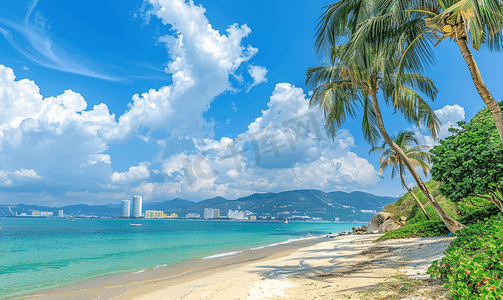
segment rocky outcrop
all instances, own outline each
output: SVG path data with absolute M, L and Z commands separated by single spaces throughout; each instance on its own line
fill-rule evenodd
M 401 228 L 402 226 L 397 222 L 390 218 L 391 219 L 387 219 L 380 227 L 378 233 L 384 233 Z
M 401 227 L 399 223 L 394 221 L 391 214 L 383 212 L 379 212 L 372 218 L 368 225 L 367 230 L 368 233 L 383 233 L 397 229 Z
M 355 234 L 363 234 L 367 232 L 367 228 L 366 226 L 362 226 L 360 227 L 354 227 L 352 228 L 352 232 Z

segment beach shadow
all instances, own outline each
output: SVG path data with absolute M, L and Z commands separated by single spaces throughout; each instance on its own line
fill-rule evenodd
M 326 249 L 312 249 L 301 250 L 302 256 L 301 258 L 296 257 L 283 260 L 283 265 L 267 265 L 259 266 L 257 271 L 251 271 L 265 279 L 308 278 L 319 281 L 324 281 L 331 278 L 349 275 L 365 269 L 381 267 L 372 263 L 380 261 L 383 254 L 394 250 L 394 248 L 379 246 L 366 243 L 361 245 L 351 243 L 351 247 L 347 247 L 350 244 L 346 243 L 336 244 L 334 248 Z M 317 263 L 322 261 L 324 263 Z
M 364 271 L 366 272 L 381 268 L 396 268 L 401 266 L 406 262 L 414 269 L 427 269 L 431 263 L 431 255 L 425 255 L 421 258 L 411 261 L 412 256 L 413 258 L 421 257 L 420 253 L 427 253 L 429 247 L 434 243 L 443 242 L 436 240 L 420 240 L 416 239 L 406 240 L 400 240 L 399 244 L 395 241 L 389 241 L 377 243 L 371 243 L 371 238 L 363 236 L 361 238 L 356 237 L 349 242 L 341 239 L 341 244 L 335 244 L 333 248 L 327 249 L 312 249 L 300 250 L 303 255 L 301 258 L 297 257 L 289 259 L 285 259 L 281 265 L 267 265 L 259 266 L 257 271 L 251 271 L 265 279 L 309 278 L 313 280 L 322 281 L 339 277 L 357 276 L 357 273 Z

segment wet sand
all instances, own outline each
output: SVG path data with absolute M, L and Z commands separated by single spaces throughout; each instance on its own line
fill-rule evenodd
M 360 299 L 365 291 L 373 290 L 383 283 L 394 281 L 397 275 L 408 275 L 415 279 L 427 279 L 426 271 L 432 260 L 441 258 L 453 238 L 427 238 L 392 240 L 379 243 L 371 242 L 381 235 L 351 235 L 334 238 L 319 238 L 294 242 L 256 250 L 249 249 L 233 255 L 183 262 L 167 267 L 134 274 L 117 275 L 98 278 L 28 296 L 23 299 L 97 299 L 101 300 L 116 299 L 245 299 L 250 300 L 269 299 Z M 419 292 L 426 296 L 413 299 L 429 299 L 427 295 L 433 295 L 435 291 L 424 290 Z M 385 296 L 388 292 L 384 290 L 378 295 Z M 437 298 L 441 298 L 440 294 L 435 294 Z

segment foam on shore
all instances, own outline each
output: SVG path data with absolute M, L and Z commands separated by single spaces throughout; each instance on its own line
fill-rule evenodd
M 217 254 L 201 258 L 203 259 L 207 259 L 223 257 L 228 256 L 234 255 L 240 253 L 244 252 L 242 251 L 236 251 L 232 252 L 229 252 Z
M 308 237 L 304 237 L 292 239 L 287 240 L 287 241 L 275 243 L 272 244 L 255 247 L 250 248 L 250 250 L 258 250 L 262 249 L 276 246 L 281 245 L 289 244 L 296 241 L 306 240 L 313 239 L 321 237 L 322 236 L 312 236 Z

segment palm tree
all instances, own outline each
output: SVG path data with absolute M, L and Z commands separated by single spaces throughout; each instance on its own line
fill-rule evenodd
M 314 89 L 309 105 L 319 105 L 324 112 L 326 121 L 325 128 L 328 134 L 335 138 L 338 129 L 345 121 L 347 117 L 355 117 L 360 103 L 363 107 L 362 129 L 365 139 L 374 145 L 380 135 L 402 160 L 421 189 L 438 213 L 449 230 L 454 233 L 464 226 L 446 213 L 431 194 L 404 152 L 391 138 L 385 129 L 376 93 L 381 90 L 387 103 L 393 105 L 396 111 L 400 111 L 407 120 L 417 125 L 424 123 L 435 138 L 439 125 L 439 120 L 425 101 L 413 88 L 417 89 L 433 99 L 437 91 L 432 81 L 428 78 L 418 74 L 406 72 L 400 74 L 388 72 L 396 68 L 398 61 L 397 56 L 388 55 L 376 46 L 368 43 L 353 49 L 347 44 L 335 46 L 336 38 L 332 38 L 329 42 L 333 45 L 329 50 L 327 56 L 328 64 L 307 69 L 306 86 Z
M 420 72 L 433 62 L 434 58 L 433 48 L 448 37 L 456 43 L 469 70 L 474 84 L 481 98 L 490 110 L 495 121 L 500 138 L 503 143 L 503 114 L 498 104 L 488 89 L 483 80 L 479 69 L 468 45 L 470 42 L 473 49 L 479 50 L 481 46 L 488 46 L 490 50 L 502 50 L 503 9 L 501 0 L 421 0 L 417 1 L 395 0 L 341 0 L 328 6 L 319 27 L 317 43 L 318 47 L 326 43 L 327 37 L 335 33 L 341 36 L 347 36 L 349 31 L 354 44 L 371 41 L 383 47 L 401 51 L 402 58 L 398 68 L 400 73 L 404 69 L 414 72 Z M 341 24 L 344 20 L 335 20 L 345 16 L 350 24 L 345 32 L 333 28 L 342 28 Z
M 401 148 L 408 158 L 412 165 L 416 167 L 421 167 L 425 176 L 426 176 L 429 169 L 429 165 L 431 162 L 431 156 L 428 150 L 429 146 L 425 145 L 419 145 L 412 131 L 400 131 L 396 138 L 394 135 L 392 138 L 396 145 Z M 404 163 L 399 155 L 391 148 L 386 148 L 386 143 L 383 143 L 381 147 L 374 146 L 369 152 L 369 154 L 373 152 L 382 152 L 380 159 L 380 164 L 379 175 L 381 175 L 388 166 L 392 168 L 391 178 L 394 178 L 397 172 L 399 172 L 402 184 L 416 201 L 426 218 L 430 221 L 430 219 L 422 204 L 413 192 L 413 190 L 406 185 L 404 178 L 404 171 L 403 169 Z M 416 144 L 416 147 L 411 145 Z

